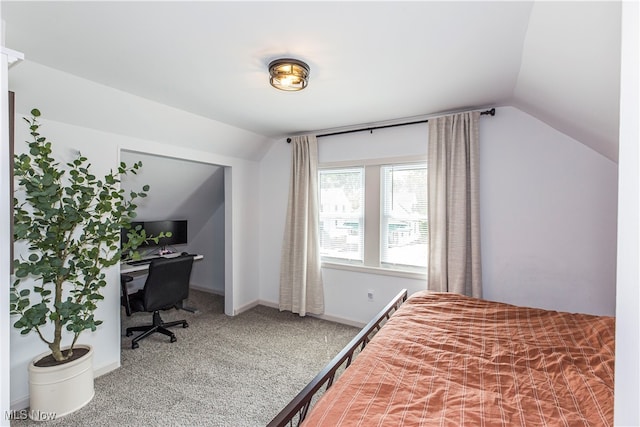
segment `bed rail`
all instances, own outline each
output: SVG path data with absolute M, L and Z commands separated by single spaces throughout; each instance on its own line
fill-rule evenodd
M 325 391 L 331 387 L 338 371 L 341 367 L 345 369 L 349 367 L 354 357 L 355 353 L 363 350 L 373 336 L 400 306 L 407 298 L 407 290 L 403 289 L 400 293 L 395 296 L 352 340 L 329 364 L 325 366 L 311 382 L 269 423 L 267 427 L 299 426 L 306 417 L 314 398 L 326 383 Z

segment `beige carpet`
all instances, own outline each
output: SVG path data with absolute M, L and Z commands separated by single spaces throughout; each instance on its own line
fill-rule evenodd
M 172 327 L 178 339 L 174 344 L 164 335 L 156 334 L 141 341 L 138 349 L 131 350 L 131 339 L 123 334 L 127 326 L 144 324 L 151 321 L 151 314 L 137 313 L 127 318 L 122 310 L 122 367 L 95 380 L 96 395 L 90 404 L 73 414 L 45 424 L 49 426 L 263 426 L 321 370 L 358 332 L 356 328 L 310 317 L 302 317 L 272 308 L 259 306 L 237 316 L 229 317 L 223 314 L 223 297 L 192 290 L 188 305 L 198 309 L 196 313 L 175 310 L 161 313 L 164 321 L 186 319 L 190 328 Z M 11 426 L 44 425 L 29 421 L 12 421 Z

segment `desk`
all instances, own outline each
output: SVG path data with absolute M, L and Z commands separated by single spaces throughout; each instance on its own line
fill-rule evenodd
M 127 315 L 130 315 L 128 295 L 129 295 L 143 288 L 144 284 L 143 282 L 137 283 L 130 281 L 126 282 L 121 279 L 121 290 L 123 302 L 127 310 Z M 120 264 L 120 274 L 130 276 L 146 276 L 150 263 L 134 265 L 127 264 L 125 261 Z M 182 254 L 174 253 L 161 256 L 164 258 L 173 258 L 181 256 Z M 193 256 L 194 261 L 200 260 L 204 258 L 203 255 L 198 254 Z M 192 312 L 196 311 L 195 309 L 187 307 L 183 307 L 184 310 Z M 154 258 L 158 258 L 158 256 L 153 256 L 145 259 Z
M 146 274 L 146 272 L 149 268 L 149 264 L 130 265 L 123 261 L 120 265 L 120 274 L 137 275 Z M 179 254 L 170 254 L 162 257 L 166 258 L 173 258 L 181 255 Z M 198 254 L 194 256 L 194 261 L 203 259 L 203 255 Z M 151 257 L 156 258 L 157 256 Z

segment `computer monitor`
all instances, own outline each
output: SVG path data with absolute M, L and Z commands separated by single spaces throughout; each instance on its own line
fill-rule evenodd
M 187 220 L 164 220 L 162 221 L 140 221 L 131 223 L 131 228 L 133 229 L 140 225 L 148 237 L 149 236 L 158 236 L 162 232 L 170 232 L 172 233 L 170 237 L 163 237 L 156 243 L 151 240 L 142 245 L 141 247 L 160 247 L 164 248 L 168 246 L 188 244 L 187 225 Z M 122 228 L 121 237 L 122 243 L 127 242 L 127 230 Z

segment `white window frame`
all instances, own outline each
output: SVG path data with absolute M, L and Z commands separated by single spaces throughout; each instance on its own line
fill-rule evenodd
M 365 191 L 364 197 L 365 201 L 364 226 L 364 264 L 354 264 L 347 261 L 343 262 L 335 259 L 322 259 L 322 267 L 327 268 L 360 272 L 375 274 L 426 280 L 426 271 L 406 270 L 380 266 L 381 207 L 381 167 L 396 164 L 426 163 L 426 156 L 407 156 L 398 157 L 336 162 L 328 162 L 319 164 L 318 169 L 333 169 L 355 167 L 364 167 Z
M 383 183 L 385 180 L 381 175 L 380 184 L 381 185 L 380 192 L 381 196 L 380 207 L 380 216 L 381 220 L 380 229 L 380 240 L 378 246 L 381 252 L 383 252 L 383 246 L 382 244 L 389 231 L 388 226 L 388 221 L 391 219 L 400 219 L 399 217 L 387 216 L 386 207 L 387 209 L 386 202 L 383 201 L 384 196 L 382 196 L 386 189 Z M 407 271 L 426 272 L 426 266 L 421 266 L 409 264 L 404 264 L 401 262 L 395 262 L 383 261 L 383 253 L 381 253 L 379 257 L 381 266 L 384 268 Z M 398 170 L 421 169 L 426 172 L 426 162 L 408 162 L 403 163 L 398 163 L 381 165 L 379 169 L 381 174 L 383 173 L 383 168 L 388 168 L 392 170 L 397 167 Z M 410 217 L 406 216 L 400 220 L 416 221 L 417 217 Z M 422 260 L 426 263 L 426 259 Z M 424 184 L 427 184 L 425 180 Z
M 354 258 L 349 258 L 347 257 L 343 258 L 331 256 L 322 256 L 322 258 L 328 262 L 333 262 L 343 264 L 363 265 L 365 261 L 364 258 L 365 249 L 363 245 L 362 250 L 362 260 Z M 319 176 L 318 182 L 321 183 L 320 175 L 323 170 L 340 171 L 347 171 L 350 169 L 362 169 L 363 178 L 362 183 L 363 190 L 365 187 L 366 171 L 360 166 L 353 166 L 349 167 L 341 167 L 323 168 L 319 168 L 318 172 Z M 362 213 L 362 217 L 358 218 L 358 222 L 362 224 L 362 240 L 364 243 L 366 235 L 364 234 L 366 209 L 363 206 Z M 322 191 L 319 189 L 318 194 L 319 199 L 318 206 L 322 206 L 322 201 L 321 199 Z

